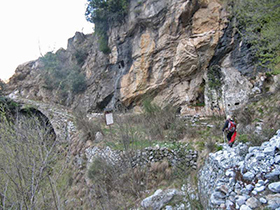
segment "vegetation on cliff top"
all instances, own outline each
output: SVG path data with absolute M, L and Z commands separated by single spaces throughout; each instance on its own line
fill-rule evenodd
M 95 32 L 99 37 L 99 48 L 103 53 L 108 54 L 111 52 L 109 47 L 108 46 L 108 40 L 107 31 L 109 27 L 109 22 L 112 21 L 119 21 L 123 19 L 127 13 L 128 12 L 129 0 L 117 0 L 119 1 L 113 0 L 88 0 L 88 3 L 85 15 L 86 15 L 86 19 L 90 22 L 95 24 Z

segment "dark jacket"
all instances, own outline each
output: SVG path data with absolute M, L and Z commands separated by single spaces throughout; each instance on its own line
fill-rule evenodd
M 224 133 L 224 130 L 228 129 L 229 124 L 229 120 L 226 120 L 225 124 L 222 130 Z M 235 122 L 233 120 L 230 121 Z

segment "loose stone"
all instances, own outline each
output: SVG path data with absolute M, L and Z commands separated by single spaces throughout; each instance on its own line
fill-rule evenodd
M 280 193 L 280 182 L 275 182 L 268 185 L 269 190 L 271 190 L 273 192 Z
M 260 204 L 258 200 L 258 199 L 255 198 L 255 197 L 251 197 L 246 201 L 246 205 L 251 208 L 253 209 L 258 207 Z
M 244 204 L 245 204 L 247 198 L 244 196 L 238 196 L 236 200 L 236 203 L 240 206 Z
M 261 187 L 256 187 L 254 190 L 259 193 L 260 192 L 264 191 L 265 190 L 265 186 L 259 186 Z
M 262 197 L 259 199 L 260 203 L 265 204 L 267 203 L 267 200 L 264 198 Z
M 253 179 L 255 175 L 251 172 L 249 171 L 250 172 L 246 172 L 243 176 L 244 179 L 248 180 L 248 181 Z
M 242 205 L 240 208 L 240 210 L 251 210 L 251 208 L 246 205 Z

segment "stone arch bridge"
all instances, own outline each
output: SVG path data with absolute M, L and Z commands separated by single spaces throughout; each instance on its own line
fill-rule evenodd
M 43 114 L 49 121 L 56 135 L 57 140 L 60 142 L 69 142 L 72 138 L 76 130 L 74 123 L 74 117 L 71 111 L 65 107 L 60 106 L 56 104 L 50 104 L 32 100 L 11 96 L 6 97 L 22 105 L 21 109 L 31 108 L 36 110 Z

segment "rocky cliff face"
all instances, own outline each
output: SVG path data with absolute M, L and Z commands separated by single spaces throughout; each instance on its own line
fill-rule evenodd
M 217 111 L 221 112 L 225 111 L 230 112 L 246 103 L 250 95 L 261 91 L 265 77 L 255 77 L 260 80 L 249 80 L 255 75 L 252 64 L 247 55 L 247 59 L 243 56 L 247 51 L 247 47 L 242 45 L 228 19 L 226 11 L 217 0 L 200 1 L 184 0 L 146 0 L 139 2 L 135 0 L 131 0 L 128 16 L 122 23 L 112 21 L 108 34 L 111 53 L 107 55 L 98 50 L 98 38 L 94 35 L 87 35 L 77 32 L 74 37 L 68 40 L 67 50 L 61 49 L 56 53 L 61 60 L 69 66 L 73 64 L 80 64 L 81 71 L 86 75 L 87 89 L 82 93 L 74 95 L 68 90 L 66 99 L 63 103 L 72 108 L 80 108 L 89 112 L 96 111 L 103 111 L 105 107 L 112 108 L 120 104 L 130 108 L 139 106 L 143 98 L 148 96 L 152 98 L 154 102 L 161 106 L 169 104 L 180 107 L 181 114 L 191 114 L 198 113 L 206 115 Z M 15 96 L 44 101 L 61 102 L 56 90 L 50 90 L 45 87 L 42 77 L 44 66 L 39 59 L 19 66 L 9 84 L 9 91 Z M 214 75 L 221 75 L 217 78 L 220 82 L 218 87 L 211 85 L 211 69 Z M 81 63 L 75 55 L 83 51 L 84 59 Z

